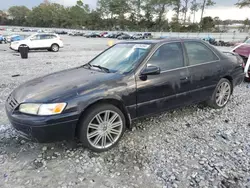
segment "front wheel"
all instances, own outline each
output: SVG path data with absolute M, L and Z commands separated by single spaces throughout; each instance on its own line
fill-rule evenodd
M 110 149 L 116 145 L 122 137 L 125 130 L 125 119 L 124 115 L 121 110 L 114 106 L 109 104 L 100 104 L 92 107 L 84 114 L 82 119 L 80 122 L 79 127 L 78 136 L 83 145 L 93 151 L 97 152 L 101 152 L 106 151 Z
M 208 102 L 207 102 L 210 107 L 217 109 L 224 108 L 227 104 L 229 101 L 232 94 L 233 89 L 232 85 L 228 79 L 223 78 L 223 79 L 220 80 L 215 89 L 212 96 Z

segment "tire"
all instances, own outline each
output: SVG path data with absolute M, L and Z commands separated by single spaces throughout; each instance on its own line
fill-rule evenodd
M 245 77 L 244 80 L 245 82 L 250 83 L 250 78 Z
M 126 126 L 126 122 L 124 115 L 121 110 L 114 106 L 110 104 L 97 104 L 88 109 L 81 119 L 79 123 L 77 132 L 79 140 L 83 143 L 84 146 L 91 150 L 95 152 L 103 152 L 108 150 L 114 147 L 119 141 L 122 137 L 124 133 Z M 107 123 L 102 124 L 100 120 L 111 123 L 113 124 L 105 124 Z M 113 125 L 115 128 L 108 127 Z M 97 121 L 97 116 L 100 118 Z M 104 121 L 106 117 L 107 121 Z
M 213 94 L 209 100 L 210 101 L 207 101 L 208 106 L 209 106 L 216 109 L 220 109 L 225 107 L 229 101 L 231 97 L 233 91 L 233 87 L 231 83 L 228 79 L 222 78 L 217 85 L 213 93 Z M 224 96 L 223 94 L 224 92 Z
M 59 45 L 57 44 L 52 44 L 50 49 L 51 49 L 52 52 L 58 52 L 59 50 Z

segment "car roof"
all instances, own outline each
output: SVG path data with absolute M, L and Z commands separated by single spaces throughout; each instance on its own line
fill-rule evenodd
M 190 41 L 202 41 L 201 39 L 193 38 L 170 38 L 172 37 L 165 39 L 161 38 L 148 40 L 144 40 L 130 41 L 126 41 L 120 42 L 120 44 L 123 43 L 128 43 L 143 44 L 155 44 L 169 42 L 175 42 Z

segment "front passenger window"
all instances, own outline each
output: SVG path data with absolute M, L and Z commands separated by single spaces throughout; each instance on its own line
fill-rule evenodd
M 158 67 L 162 70 L 160 71 L 166 71 L 174 69 L 183 67 L 184 65 L 184 61 L 182 47 L 181 43 L 177 42 L 175 43 L 171 43 L 165 44 L 159 47 L 154 54 L 150 59 L 148 62 L 148 65 L 153 65 Z

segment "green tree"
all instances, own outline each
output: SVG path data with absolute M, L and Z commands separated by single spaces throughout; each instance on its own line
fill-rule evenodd
M 210 0 L 201 0 L 203 1 L 201 7 L 201 20 L 200 18 L 201 22 L 202 22 L 205 9 L 210 6 L 214 6 L 216 3 L 214 1 Z
M 181 0 L 172 0 L 172 5 L 174 6 L 173 10 L 176 12 L 174 19 L 175 19 L 174 23 L 175 22 L 179 23 L 180 14 L 181 10 Z
M 240 7 L 241 8 L 246 7 L 250 7 L 250 0 L 239 0 L 237 4 L 236 2 L 236 6 Z
M 186 22 L 187 17 L 188 7 L 190 0 L 183 0 L 184 3 L 182 11 L 184 15 L 183 23 L 185 24 Z
M 4 25 L 8 23 L 8 21 L 7 14 L 3 11 L 0 10 L 0 25 Z
M 31 12 L 27 18 L 27 22 L 28 22 L 30 26 L 45 27 L 68 27 L 72 26 L 70 18 L 70 8 L 66 8 L 59 4 L 54 3 L 50 4 L 41 4 L 38 6 L 33 8 Z
M 191 12 L 193 15 L 193 23 L 195 23 L 196 15 L 196 13 L 199 9 L 200 5 L 201 4 L 197 3 L 197 0 L 193 0 L 191 3 L 191 9 L 190 7 Z
M 30 11 L 27 7 L 23 6 L 13 6 L 11 7 L 10 7 L 8 11 L 10 15 L 13 19 L 13 22 L 11 22 L 15 25 L 25 25 L 26 23 L 26 17 L 29 15 Z
M 201 22 L 201 27 L 202 31 L 207 31 L 211 32 L 214 28 L 215 27 L 215 23 L 212 17 L 204 17 Z

